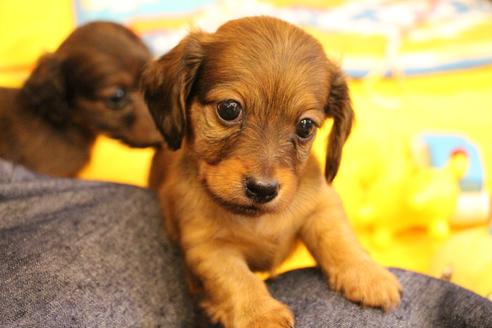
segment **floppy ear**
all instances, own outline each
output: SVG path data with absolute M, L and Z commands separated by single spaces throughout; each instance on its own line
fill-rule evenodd
M 47 54 L 40 58 L 36 66 L 27 80 L 24 84 L 21 90 L 21 97 L 26 106 L 31 108 L 51 122 L 60 125 L 66 121 L 69 115 L 69 107 L 66 92 L 66 84 L 65 77 L 62 70 L 62 61 L 54 54 Z
M 352 107 L 347 84 L 344 75 L 338 67 L 331 71 L 330 88 L 328 102 L 325 108 L 326 115 L 335 119 L 329 137 L 326 159 L 325 170 L 325 176 L 327 181 L 331 183 L 337 174 L 341 159 L 343 146 L 350 133 L 354 117 L 354 113 Z
M 141 87 L 147 104 L 158 128 L 163 135 L 166 142 L 171 149 L 175 150 L 179 149 L 185 134 L 187 122 L 186 113 L 187 100 L 191 90 L 196 74 L 203 59 L 204 53 L 200 39 L 205 34 L 200 32 L 195 32 L 190 34 L 175 47 L 156 61 L 147 66 L 142 76 L 141 83 Z

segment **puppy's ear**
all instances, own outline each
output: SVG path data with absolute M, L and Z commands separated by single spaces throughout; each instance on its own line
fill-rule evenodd
M 200 32 L 193 32 L 184 39 L 173 49 L 156 61 L 147 66 L 142 76 L 141 85 L 146 102 L 157 126 L 163 135 L 166 142 L 171 149 L 175 150 L 179 149 L 185 134 L 187 122 L 187 115 L 186 111 L 187 101 L 189 95 L 197 72 L 204 57 L 204 53 L 201 41 L 205 33 Z
M 325 108 L 326 114 L 334 119 L 333 126 L 330 133 L 326 158 L 325 175 L 327 181 L 331 183 L 337 174 L 341 159 L 343 146 L 351 131 L 352 125 L 354 118 L 354 113 L 352 107 L 347 84 L 344 76 L 338 66 L 331 70 L 330 87 L 328 102 Z
M 70 114 L 66 91 L 66 83 L 64 74 L 62 68 L 62 61 L 58 58 L 56 54 L 47 54 L 40 58 L 36 66 L 27 80 L 24 84 L 21 90 L 21 97 L 25 104 L 47 119 L 51 122 L 60 125 L 65 122 Z

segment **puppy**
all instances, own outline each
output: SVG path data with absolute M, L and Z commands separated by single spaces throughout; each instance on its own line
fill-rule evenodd
M 31 169 L 40 173 L 59 176 L 74 176 L 88 162 L 91 148 L 97 135 L 103 133 L 111 137 L 119 139 L 131 146 L 143 147 L 160 143 L 162 139 L 151 117 L 142 95 L 138 89 L 138 81 L 144 65 L 151 60 L 151 53 L 136 35 L 121 25 L 107 22 L 95 22 L 76 29 L 61 45 L 55 53 L 43 56 L 21 89 L 0 88 L 0 157 L 22 164 Z
M 347 85 L 340 68 L 327 59 L 320 43 L 299 28 L 277 19 L 266 17 L 251 17 L 231 21 L 222 26 L 213 34 L 192 32 L 173 49 L 148 67 L 143 74 L 142 85 L 147 103 L 168 147 L 159 151 L 154 159 L 150 184 L 159 190 L 160 200 L 167 231 L 181 246 L 192 281 L 192 289 L 202 297 L 201 305 L 213 322 L 220 322 L 226 327 L 292 327 L 294 322 L 292 314 L 287 307 L 270 296 L 265 285 L 253 272 L 272 270 L 289 255 L 299 240 L 305 244 L 325 273 L 331 287 L 343 293 L 348 299 L 365 305 L 389 309 L 399 304 L 401 286 L 393 275 L 373 261 L 359 245 L 350 227 L 340 199 L 330 184 L 337 172 L 344 143 L 350 132 L 353 116 Z M 327 118 L 333 118 L 324 172 L 310 150 L 317 130 Z

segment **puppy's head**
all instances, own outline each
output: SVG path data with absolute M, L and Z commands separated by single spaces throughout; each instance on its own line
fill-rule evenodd
M 41 57 L 37 65 L 22 89 L 22 99 L 32 108 L 55 124 L 61 127 L 74 124 L 95 134 L 104 133 L 134 146 L 145 146 L 159 143 L 162 139 L 155 126 L 137 84 L 144 66 L 151 58 L 150 52 L 135 34 L 121 25 L 107 22 L 94 22 L 76 29 L 61 45 L 55 53 Z
M 319 43 L 300 29 L 277 19 L 266 17 L 255 17 L 229 21 L 213 34 L 193 32 L 173 49 L 148 67 L 143 75 L 142 86 L 151 112 L 169 147 L 175 149 L 183 147 L 196 159 L 201 181 L 210 195 L 220 204 L 236 213 L 255 215 L 275 211 L 289 204 L 296 189 L 311 148 L 316 131 L 329 116 L 334 119 L 327 153 L 326 178 L 330 183 L 337 173 L 343 145 L 350 132 L 353 114 L 345 80 L 339 68 L 327 59 Z

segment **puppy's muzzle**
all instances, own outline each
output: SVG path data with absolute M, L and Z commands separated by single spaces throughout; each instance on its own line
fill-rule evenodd
M 274 180 L 269 180 L 265 179 L 261 180 L 249 177 L 245 179 L 245 190 L 246 196 L 252 200 L 257 203 L 265 203 L 269 202 L 275 198 L 278 194 L 279 188 L 279 183 Z

